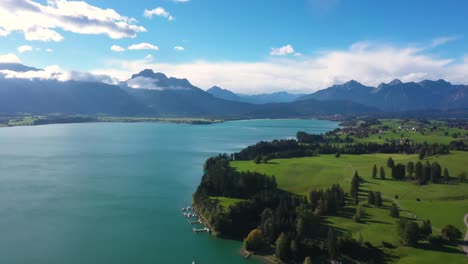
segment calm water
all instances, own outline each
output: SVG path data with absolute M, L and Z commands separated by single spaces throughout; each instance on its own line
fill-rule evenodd
M 190 225 L 182 215 L 180 208 L 190 203 L 192 194 L 200 180 L 202 165 L 206 158 L 220 152 L 232 152 L 261 140 L 291 137 L 299 130 L 317 133 L 326 132 L 337 127 L 336 123 L 328 121 L 304 120 L 251 120 L 199 126 L 153 123 L 120 124 L 116 123 L 97 123 L 5 128 L 0 128 L 0 263 L 68 264 L 139 263 L 191 263 L 195 259 L 197 264 L 214 263 L 255 263 L 243 259 L 237 254 L 242 243 L 216 239 L 206 234 L 193 235 Z

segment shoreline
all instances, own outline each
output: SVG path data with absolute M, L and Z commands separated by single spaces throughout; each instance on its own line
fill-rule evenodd
M 174 117 L 169 118 L 163 117 L 103 117 L 81 116 L 23 116 L 1 117 L 0 115 L 0 128 L 5 128 L 29 126 L 37 126 L 61 124 L 71 124 L 94 123 L 164 123 L 177 124 L 200 125 L 205 125 L 218 124 L 233 121 L 246 121 L 269 120 L 325 120 L 335 122 L 340 122 L 332 118 L 320 117 L 277 118 L 225 118 L 227 119 L 217 118 Z
M 222 123 L 227 121 L 223 119 L 197 118 L 188 118 L 184 117 L 176 118 L 152 117 L 102 117 L 80 116 L 13 116 L 11 117 L 0 117 L 0 128 L 4 128 L 28 126 L 36 126 L 60 124 L 71 124 L 94 123 L 169 123 L 178 124 L 201 125 L 208 125 Z

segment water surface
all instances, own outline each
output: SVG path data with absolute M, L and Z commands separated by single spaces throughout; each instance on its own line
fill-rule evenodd
M 209 157 L 218 153 L 233 152 L 261 140 L 291 137 L 299 130 L 315 133 L 321 133 L 337 128 L 337 123 L 329 121 L 307 120 L 249 120 L 210 125 L 184 125 L 157 123 L 93 123 L 4 128 L 0 128 L 0 263 L 68 264 L 189 263 L 196 259 L 197 264 L 214 263 L 255 263 L 255 260 L 245 260 L 237 254 L 242 243 L 216 239 L 206 234 L 194 235 L 188 222 L 181 214 L 180 208 L 190 203 L 192 194 L 201 179 L 203 162 Z

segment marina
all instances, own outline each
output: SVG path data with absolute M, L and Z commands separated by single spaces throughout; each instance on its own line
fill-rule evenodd
M 183 213 L 183 217 L 187 218 L 188 222 L 193 226 L 192 231 L 196 234 L 200 232 L 204 232 L 211 233 L 211 231 L 209 227 L 205 224 L 193 206 L 182 207 L 181 210 Z

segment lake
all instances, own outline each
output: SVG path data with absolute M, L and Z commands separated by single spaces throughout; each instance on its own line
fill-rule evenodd
M 190 204 L 191 196 L 201 179 L 203 162 L 209 157 L 221 153 L 230 153 L 261 140 L 292 137 L 300 130 L 312 133 L 323 133 L 339 127 L 336 122 L 320 120 L 247 120 L 208 125 L 194 125 L 155 123 L 95 123 L 0 128 L 0 263 L 68 264 L 139 263 L 191 263 L 194 259 L 197 264 L 214 263 L 256 263 L 256 260 L 245 260 L 238 254 L 241 242 L 216 239 L 206 233 L 194 234 L 179 208 Z

